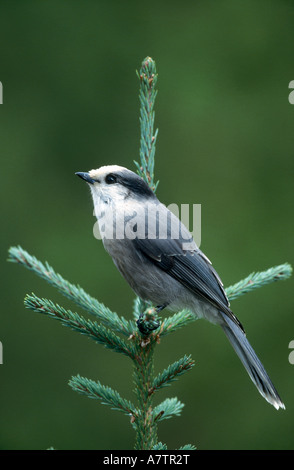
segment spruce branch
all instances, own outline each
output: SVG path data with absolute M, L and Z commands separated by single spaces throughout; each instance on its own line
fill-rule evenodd
M 194 445 L 190 444 L 186 444 L 186 445 L 179 447 L 179 450 L 197 450 L 197 449 Z
M 163 387 L 170 385 L 173 381 L 177 380 L 179 376 L 188 371 L 194 366 L 195 362 L 192 360 L 191 355 L 187 355 L 170 365 L 160 373 L 156 377 L 153 382 L 151 387 L 149 390 L 149 394 L 151 394 Z
M 33 294 L 26 296 L 24 301 L 25 307 L 39 313 L 45 314 L 51 318 L 58 320 L 65 326 L 69 327 L 74 330 L 89 337 L 98 343 L 117 352 L 121 353 L 134 359 L 135 352 L 131 342 L 127 342 L 120 338 L 112 331 L 94 321 L 88 320 L 78 314 L 64 308 L 54 303 L 50 300 L 40 298 Z
M 153 327 L 157 324 L 150 324 L 147 312 L 148 308 L 152 308 L 151 303 L 142 301 L 138 297 L 134 304 L 134 315 L 137 321 L 138 331 L 135 336 L 136 337 L 137 361 L 134 362 L 134 375 L 135 391 L 139 405 L 141 411 L 136 423 L 136 434 L 135 449 L 152 449 L 157 443 L 157 424 L 154 418 L 152 399 L 149 391 L 154 375 L 153 355 L 157 337 L 152 331 Z M 157 81 L 157 76 L 155 63 L 150 57 L 146 57 L 143 61 L 140 70 L 137 74 L 140 80 L 140 88 L 139 92 L 140 106 L 140 163 L 134 162 L 137 168 L 138 173 L 147 183 L 155 193 L 158 183 L 154 183 L 154 165 L 155 147 L 158 131 L 154 132 L 154 104 L 157 93 L 155 88 Z M 154 317 L 156 323 L 156 314 Z
M 167 445 L 162 443 L 163 442 L 159 442 L 153 446 L 151 450 L 167 450 Z
M 140 142 L 140 164 L 135 161 L 138 173 L 149 185 L 151 189 L 155 192 L 159 182 L 154 183 L 154 162 L 156 141 L 158 133 L 158 129 L 154 132 L 154 124 L 155 114 L 153 109 L 157 93 L 156 87 L 158 74 L 157 76 L 155 61 L 151 57 L 147 57 L 143 60 L 140 71 L 137 74 L 140 80 L 140 90 L 139 94 L 140 104 Z
M 184 404 L 179 401 L 176 397 L 172 398 L 167 398 L 153 409 L 153 415 L 155 420 L 157 421 L 161 421 L 165 419 L 169 419 L 174 416 L 180 416 L 181 413 L 184 406 Z
M 254 272 L 244 279 L 226 289 L 226 293 L 230 301 L 231 300 L 235 299 L 239 296 L 263 286 L 267 284 L 281 280 L 286 280 L 291 276 L 292 272 L 292 268 L 290 264 L 286 263 L 281 265 L 272 267 L 265 271 L 254 273 Z
M 135 449 L 140 450 L 147 450 L 152 448 L 157 442 L 157 424 L 154 418 L 152 400 L 149 390 L 153 379 L 154 369 L 153 358 L 154 348 L 156 344 L 156 336 L 152 333 L 145 341 L 139 332 L 136 335 L 135 347 L 137 352 L 136 359 L 134 362 L 134 373 L 133 373 L 135 388 L 134 392 L 137 398 L 140 413 L 136 422 L 136 430 Z
M 165 318 L 164 319 L 161 326 L 160 332 L 160 336 L 164 336 L 170 333 L 175 331 L 180 328 L 187 325 L 192 322 L 193 322 L 197 319 L 195 315 L 190 311 L 186 309 L 176 313 L 169 317 Z
M 121 397 L 119 393 L 108 386 L 104 386 L 98 381 L 94 381 L 90 379 L 76 375 L 78 376 L 73 376 L 69 382 L 70 387 L 75 391 L 88 397 L 93 399 L 97 399 L 101 400 L 101 403 L 107 405 L 111 406 L 112 409 L 122 412 L 126 415 L 131 417 L 133 422 L 136 418 L 138 411 L 135 407 L 130 401 L 125 399 Z
M 118 316 L 118 315 L 96 299 L 87 294 L 80 286 L 72 284 L 63 278 L 60 274 L 56 273 L 52 267 L 46 262 L 44 264 L 35 257 L 31 255 L 20 246 L 10 247 L 8 254 L 9 253 L 8 261 L 20 264 L 21 265 L 32 271 L 40 277 L 44 279 L 66 297 L 91 314 L 104 323 L 108 327 L 127 336 L 131 334 L 135 327 L 134 323 L 128 321 L 123 317 Z

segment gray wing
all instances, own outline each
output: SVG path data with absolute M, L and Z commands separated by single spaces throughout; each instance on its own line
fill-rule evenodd
M 244 331 L 243 327 L 239 321 L 229 308 L 229 302 L 225 293 L 221 280 L 208 259 L 195 244 L 191 235 L 183 224 L 180 224 L 180 232 L 177 238 L 172 237 L 172 230 L 168 230 L 166 239 L 162 239 L 153 237 L 137 238 L 133 240 L 137 249 L 145 256 L 160 268 L 183 285 L 197 296 L 207 301 L 226 314 Z M 188 249 L 182 248 L 187 246 Z M 176 217 L 172 216 L 173 220 Z M 178 225 L 177 217 L 176 221 Z

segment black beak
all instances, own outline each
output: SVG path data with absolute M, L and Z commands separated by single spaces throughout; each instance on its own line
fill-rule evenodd
M 88 183 L 90 184 L 94 184 L 95 182 L 89 175 L 89 173 L 85 172 L 76 172 L 75 174 L 84 180 Z

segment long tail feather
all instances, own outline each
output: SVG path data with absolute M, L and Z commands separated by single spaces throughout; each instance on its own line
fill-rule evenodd
M 281 408 L 285 410 L 285 406 L 275 388 L 262 364 L 248 341 L 244 332 L 224 313 L 220 312 L 224 321 L 222 327 L 231 344 L 236 352 L 248 373 L 251 379 L 256 386 L 261 395 L 271 404 L 277 409 Z

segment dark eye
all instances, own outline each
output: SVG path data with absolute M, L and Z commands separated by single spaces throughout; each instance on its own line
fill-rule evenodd
M 117 182 L 117 179 L 115 175 L 110 173 L 111 174 L 108 174 L 105 178 L 105 182 L 108 184 L 113 184 Z

